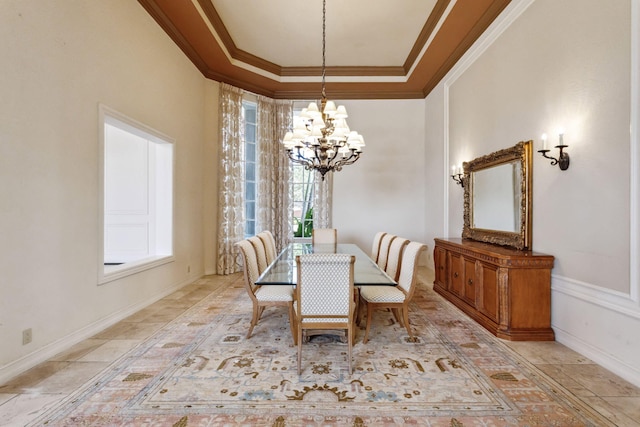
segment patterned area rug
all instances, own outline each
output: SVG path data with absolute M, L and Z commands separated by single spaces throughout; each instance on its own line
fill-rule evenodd
M 33 425 L 62 426 L 121 426 L 232 426 L 379 426 L 402 425 L 448 426 L 601 426 L 609 423 L 431 290 L 428 285 L 419 285 L 411 308 L 410 319 L 418 337 L 417 342 L 410 342 L 406 330 L 398 325 L 390 312 L 375 311 L 369 343 L 362 344 L 363 329 L 359 331 L 353 351 L 354 374 L 348 375 L 347 346 L 331 336 L 312 337 L 303 347 L 301 376 L 297 374 L 297 349 L 293 346 L 286 309 L 267 309 L 250 339 L 245 338 L 251 316 L 251 304 L 239 279 L 231 286 L 220 288 L 123 357 L 57 406 L 46 412 Z

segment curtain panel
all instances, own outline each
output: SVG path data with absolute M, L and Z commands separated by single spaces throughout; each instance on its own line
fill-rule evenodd
M 219 192 L 218 213 L 217 274 L 224 275 L 242 271 L 240 255 L 234 244 L 244 238 L 244 156 L 242 106 L 242 90 L 221 82 L 219 117 L 220 128 L 219 133 L 219 167 L 218 172 Z
M 258 100 L 257 138 L 258 142 L 258 165 L 257 230 L 270 230 L 274 236 L 278 252 L 285 248 L 293 238 L 290 222 L 290 214 L 292 207 L 292 203 L 289 192 L 289 182 L 290 162 L 281 141 L 286 131 L 292 129 L 292 116 L 293 102 L 286 100 L 275 100 L 259 95 Z

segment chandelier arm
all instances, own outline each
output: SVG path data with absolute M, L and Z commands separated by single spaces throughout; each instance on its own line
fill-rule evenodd
M 294 155 L 293 149 L 287 150 L 289 159 L 296 163 L 306 166 L 310 164 L 310 163 L 313 164 L 313 159 L 308 158 L 303 155 L 300 153 L 300 149 L 298 147 L 296 155 L 295 153 Z
M 356 152 L 356 150 L 351 148 L 351 152 L 350 156 L 344 159 L 339 160 L 335 162 L 335 166 L 341 168 L 342 166 L 349 165 L 354 163 L 359 159 L 360 153 Z

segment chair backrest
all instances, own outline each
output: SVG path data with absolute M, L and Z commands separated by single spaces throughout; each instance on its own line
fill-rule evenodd
M 383 232 L 378 232 L 374 237 L 372 246 L 371 257 L 373 261 L 377 263 L 378 259 L 378 256 L 382 239 L 385 234 L 387 233 Z
M 266 230 L 257 235 L 263 242 L 265 248 L 267 264 L 271 264 L 275 260 L 277 256 L 277 251 L 275 241 L 273 234 L 270 231 Z
M 402 263 L 402 256 L 405 248 L 409 243 L 409 239 L 398 237 L 393 239 L 389 248 L 388 259 L 385 271 L 390 277 L 397 281 L 398 280 L 401 267 Z
M 322 229 L 312 229 L 312 244 L 337 244 L 337 229 L 331 228 L 326 228 Z
M 304 254 L 296 257 L 298 275 L 296 289 L 297 294 L 298 314 L 301 318 L 308 317 L 328 316 L 325 320 L 329 323 L 331 318 L 341 318 L 348 317 L 352 311 L 352 306 L 354 302 L 354 295 L 353 276 L 355 256 L 344 254 Z
M 397 236 L 390 234 L 385 234 L 382 238 L 380 246 L 380 249 L 377 262 L 378 266 L 383 270 L 386 270 L 386 267 L 388 259 L 388 255 L 391 243 Z
M 411 242 L 405 247 L 402 259 L 402 263 L 398 280 L 398 286 L 404 290 L 407 296 L 407 300 L 411 299 L 414 291 L 417 278 L 417 269 L 419 257 L 422 251 L 426 250 L 427 246 L 418 242 Z
M 258 265 L 259 274 L 262 274 L 268 266 L 267 261 L 267 257 L 266 253 L 265 246 L 261 238 L 257 236 L 253 236 L 248 239 L 254 247 L 257 259 Z
M 248 291 L 253 295 L 257 286 L 255 283 L 259 276 L 258 264 L 255 250 L 253 245 L 250 241 L 245 239 L 236 243 L 236 245 L 239 249 L 243 262 L 243 268 L 245 283 Z

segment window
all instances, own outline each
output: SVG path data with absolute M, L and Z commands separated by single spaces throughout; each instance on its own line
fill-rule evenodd
M 291 162 L 290 181 L 289 189 L 292 202 L 291 223 L 294 238 L 310 238 L 313 227 L 313 213 L 314 185 L 315 171 L 306 170 L 304 166 L 296 163 Z M 302 108 L 294 108 L 294 128 L 298 120 L 302 120 L 298 117 Z
M 302 165 L 293 163 L 291 167 L 291 172 L 290 191 L 293 208 L 291 212 L 291 224 L 294 238 L 310 238 L 313 227 L 313 210 L 314 188 L 314 176 L 315 172 L 307 170 Z
M 258 186 L 257 179 L 259 166 L 258 161 L 257 120 L 258 114 L 256 101 L 244 100 L 242 104 L 243 132 L 244 186 L 244 234 L 245 238 L 253 236 L 258 232 L 257 217 L 257 208 Z M 314 172 L 305 170 L 304 166 L 297 164 L 291 163 L 289 190 L 292 202 L 292 209 L 290 213 L 290 220 L 291 228 L 294 238 L 310 238 L 313 225 Z M 296 109 L 294 113 L 294 121 L 297 120 L 301 109 Z
M 244 126 L 244 154 L 245 166 L 244 171 L 245 221 L 245 238 L 256 235 L 257 189 L 257 184 L 256 180 L 257 174 L 257 104 L 253 102 L 243 101 L 242 109 Z
M 100 262 L 104 265 L 99 282 L 103 283 L 173 260 L 173 144 L 169 138 L 116 112 L 101 106 L 100 110 L 102 130 L 102 187 L 102 250 Z

